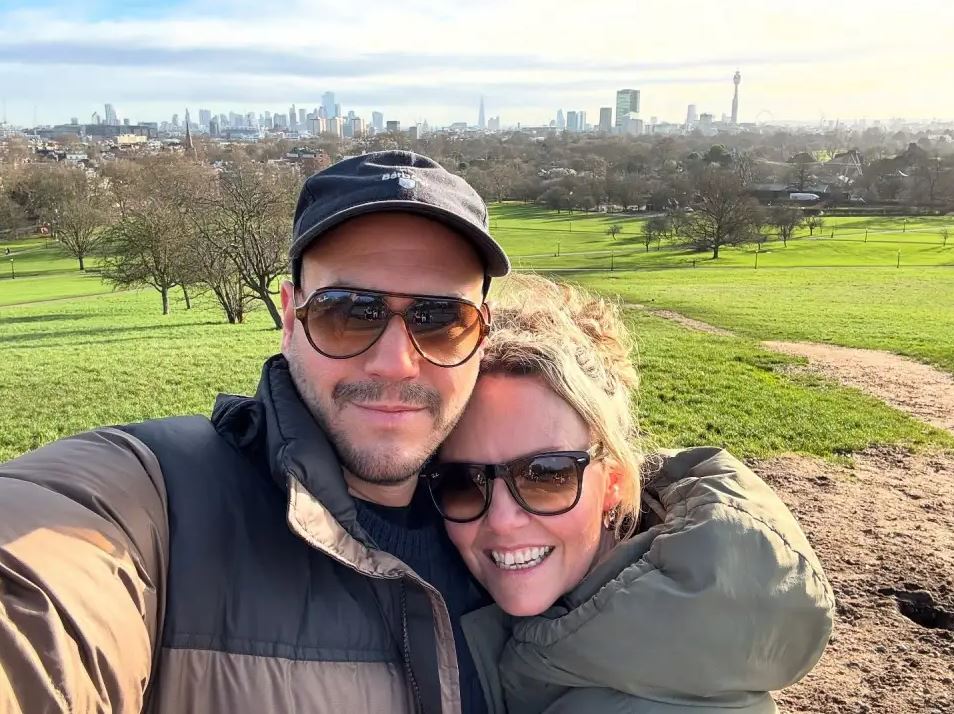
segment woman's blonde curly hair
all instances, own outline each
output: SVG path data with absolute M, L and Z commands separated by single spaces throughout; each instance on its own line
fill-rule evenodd
M 615 459 L 622 471 L 620 512 L 615 525 L 618 537 L 627 537 L 635 528 L 640 505 L 640 474 L 643 463 L 642 439 L 632 401 L 638 387 L 638 373 L 632 362 L 635 345 L 621 317 L 618 303 L 571 285 L 559 284 L 536 275 L 513 275 L 500 283 L 491 297 L 493 308 L 493 326 L 481 363 L 481 373 L 538 376 L 579 414 L 591 430 L 593 443 L 601 449 L 596 455 Z

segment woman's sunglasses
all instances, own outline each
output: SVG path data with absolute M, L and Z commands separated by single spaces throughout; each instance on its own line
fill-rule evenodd
M 583 473 L 592 458 L 588 451 L 556 451 L 535 454 L 500 464 L 448 463 L 436 463 L 421 477 L 426 481 L 433 501 L 441 516 L 448 521 L 463 523 L 480 519 L 488 510 L 491 503 L 494 479 L 502 479 L 514 500 L 525 510 L 532 514 L 543 516 L 563 514 L 575 507 L 581 497 Z
M 308 341 L 317 352 L 329 358 L 345 359 L 357 356 L 371 348 L 383 334 L 393 317 L 398 316 L 402 319 L 412 343 L 420 355 L 433 364 L 443 367 L 459 366 L 473 356 L 489 331 L 489 309 L 460 298 L 403 294 L 341 287 L 319 289 L 313 292 L 302 305 L 295 308 L 296 318 L 301 321 Z M 403 310 L 393 310 L 388 303 L 388 299 L 411 300 Z

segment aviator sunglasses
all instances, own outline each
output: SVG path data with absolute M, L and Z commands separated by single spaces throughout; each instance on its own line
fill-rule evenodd
M 302 324 L 309 343 L 320 354 L 333 359 L 345 359 L 357 356 L 371 348 L 384 333 L 394 316 L 401 317 L 415 350 L 426 360 L 440 367 L 456 367 L 471 358 L 489 332 L 489 309 L 461 298 L 405 294 L 343 287 L 330 287 L 316 290 L 295 310 L 296 317 Z M 392 309 L 388 299 L 409 300 L 407 306 L 400 310 Z
M 592 459 L 588 451 L 552 451 L 526 456 L 501 464 L 454 463 L 436 463 L 421 476 L 426 482 L 436 508 L 445 520 L 462 523 L 478 520 L 488 511 L 491 503 L 494 479 L 502 479 L 516 503 L 531 514 L 543 516 L 564 514 L 575 507 L 581 497 L 583 473 Z

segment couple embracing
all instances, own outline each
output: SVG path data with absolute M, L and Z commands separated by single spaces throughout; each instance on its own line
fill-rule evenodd
M 180 417 L 95 430 L 59 441 L 0 466 L 0 712 L 446 712 L 699 714 L 726 711 L 765 714 L 777 711 L 769 693 L 802 678 L 820 658 L 832 627 L 833 597 L 820 565 L 792 515 L 767 486 L 734 457 L 714 447 L 650 453 L 641 440 L 629 401 L 636 383 L 626 326 L 610 301 L 539 278 L 506 278 L 488 307 L 490 282 L 508 274 L 509 260 L 487 231 L 486 207 L 469 185 L 421 155 L 391 150 L 349 159 L 307 179 L 296 210 L 291 279 L 281 287 L 284 318 L 281 353 L 266 361 L 255 397 L 219 396 L 211 417 Z

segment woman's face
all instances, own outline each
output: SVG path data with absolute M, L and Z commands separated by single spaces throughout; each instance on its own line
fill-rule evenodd
M 503 610 L 518 617 L 540 614 L 578 583 L 592 566 L 601 541 L 603 513 L 618 501 L 617 480 L 602 461 L 592 462 L 584 472 L 581 497 L 577 505 L 564 515 L 539 516 L 526 512 L 514 501 L 502 479 L 493 480 L 492 502 L 485 516 L 468 523 L 445 522 L 449 535 L 471 571 Z M 580 416 L 539 378 L 520 376 L 493 375 L 480 377 L 466 411 L 439 452 L 441 462 L 503 463 L 527 455 L 547 451 L 584 451 L 591 446 L 589 429 Z M 539 564 L 519 569 L 507 569 L 496 564 L 507 556 L 529 548 L 545 549 L 549 552 Z

